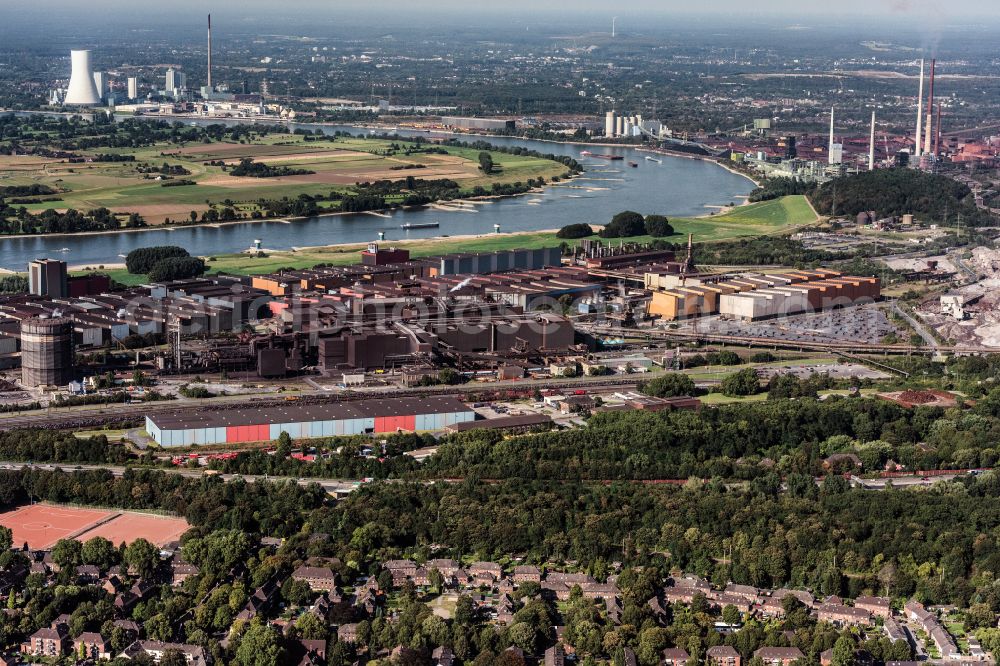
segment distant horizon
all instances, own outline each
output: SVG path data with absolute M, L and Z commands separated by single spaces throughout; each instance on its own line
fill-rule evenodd
M 334 5 L 325 0 L 297 0 L 279 5 L 263 0 L 218 0 L 211 2 L 176 0 L 168 4 L 139 5 L 132 0 L 95 0 L 84 4 L 71 0 L 43 0 L 39 3 L 23 4 L 16 12 L 7 7 L 6 21 L 15 21 L 28 15 L 55 16 L 55 10 L 64 15 L 75 14 L 109 20 L 108 11 L 125 20 L 140 16 L 175 16 L 182 23 L 186 18 L 181 15 L 211 13 L 221 16 L 257 15 L 294 17 L 305 14 L 347 18 L 375 14 L 390 22 L 394 16 L 429 15 L 445 14 L 457 19 L 478 16 L 502 16 L 513 22 L 532 16 L 559 16 L 574 24 L 582 17 L 659 18 L 679 17 L 690 18 L 770 19 L 781 18 L 793 22 L 799 19 L 822 20 L 880 18 L 907 23 L 930 21 L 945 25 L 970 19 L 1000 21 L 1000 17 L 994 8 L 984 7 L 982 0 L 951 0 L 946 3 L 935 0 L 839 0 L 834 11 L 829 4 L 814 5 L 788 0 L 756 0 L 751 9 L 741 0 L 712 0 L 708 3 L 695 4 L 679 0 L 636 0 L 623 7 L 616 7 L 603 0 L 575 0 L 571 8 L 544 5 L 528 0 L 509 0 L 501 5 L 474 6 L 464 0 L 435 0 L 431 2 L 400 0 L 340 0 Z

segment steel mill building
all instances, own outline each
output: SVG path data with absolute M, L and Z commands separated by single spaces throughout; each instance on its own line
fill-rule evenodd
M 275 406 L 217 411 L 205 410 L 189 410 L 146 416 L 146 431 L 160 446 L 177 446 L 267 441 L 276 439 L 285 431 L 293 438 L 310 438 L 387 433 L 402 431 L 436 431 L 458 423 L 476 420 L 476 413 L 456 398 L 440 397 L 360 400 L 310 405 L 287 404 Z

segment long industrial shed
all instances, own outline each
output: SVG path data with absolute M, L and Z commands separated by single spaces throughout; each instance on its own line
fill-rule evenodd
M 312 438 L 411 431 L 427 431 L 442 430 L 453 424 L 475 420 L 476 413 L 456 398 L 440 397 L 367 400 L 309 405 L 291 404 L 273 407 L 224 410 L 188 410 L 146 416 L 146 430 L 152 439 L 162 446 L 179 446 L 267 441 L 277 439 L 282 431 L 294 438 Z

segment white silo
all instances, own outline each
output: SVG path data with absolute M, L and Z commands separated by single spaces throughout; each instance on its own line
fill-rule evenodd
M 615 119 L 616 117 L 614 109 L 606 113 L 605 136 L 609 138 L 614 137 L 615 133 Z
M 87 106 L 99 105 L 101 101 L 94 79 L 92 70 L 89 50 L 72 50 L 71 55 L 71 76 L 64 103 L 68 105 Z

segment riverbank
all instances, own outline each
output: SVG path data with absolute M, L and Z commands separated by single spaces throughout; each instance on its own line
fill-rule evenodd
M 644 235 L 621 240 L 643 244 L 659 240 L 681 244 L 692 233 L 698 243 L 719 242 L 763 235 L 783 234 L 816 222 L 816 215 L 802 196 L 793 196 L 781 199 L 741 206 L 728 212 L 692 218 L 673 218 L 674 235 L 659 239 Z M 359 252 L 366 247 L 366 243 L 347 243 L 296 247 L 289 250 L 265 251 L 263 257 L 244 252 L 207 257 L 209 272 L 242 275 L 264 274 L 286 269 L 306 269 L 319 265 L 345 265 L 359 263 Z M 514 249 L 533 249 L 556 246 L 566 241 L 556 236 L 557 228 L 538 231 L 463 234 L 420 239 L 386 241 L 393 246 L 409 250 L 413 258 L 464 252 L 491 252 Z M 128 274 L 120 264 L 105 264 L 104 269 L 116 280 L 127 285 L 137 285 L 145 281 L 145 276 Z M 77 264 L 70 269 L 78 273 L 96 267 Z

